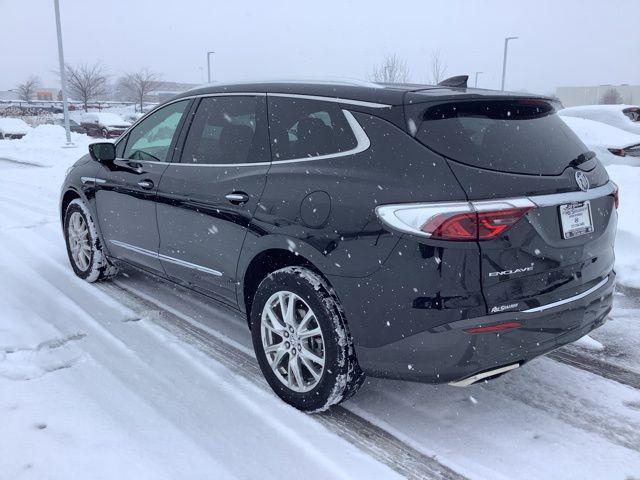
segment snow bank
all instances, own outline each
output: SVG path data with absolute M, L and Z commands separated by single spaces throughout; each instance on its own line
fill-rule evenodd
M 566 108 L 560 111 L 558 115 L 569 117 L 577 117 L 601 122 L 627 131 L 636 134 L 640 134 L 640 122 L 634 122 L 622 112 L 627 109 L 637 109 L 638 107 L 634 105 L 586 105 Z
M 54 166 L 62 163 L 66 165 L 71 163 L 88 152 L 87 148 L 89 144 L 96 141 L 84 134 L 71 133 L 71 138 L 77 148 L 62 148 L 66 143 L 65 131 L 63 127 L 55 125 L 41 125 L 32 129 L 22 138 L 18 140 L 0 140 L 0 159 L 10 160 L 15 162 L 41 166 Z
M 606 167 L 611 179 L 618 184 L 620 195 L 620 205 L 618 211 L 618 229 L 616 241 L 616 268 L 619 283 L 629 287 L 640 288 L 640 223 L 638 219 L 638 211 L 640 207 L 640 169 L 636 167 L 620 165 L 611 165 Z
M 640 144 L 640 136 L 597 121 L 567 116 L 561 116 L 562 120 L 570 127 L 587 146 L 597 154 L 599 159 L 606 165 L 613 165 L 617 164 L 628 165 L 635 165 L 640 166 L 640 158 L 634 157 L 622 157 L 614 155 L 608 150 L 609 148 L 622 149 L 634 145 Z

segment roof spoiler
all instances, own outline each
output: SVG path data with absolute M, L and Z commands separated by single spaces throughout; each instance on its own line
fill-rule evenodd
M 467 75 L 460 75 L 458 76 L 454 76 L 443 80 L 436 85 L 441 86 L 450 87 L 463 88 L 467 88 L 467 84 L 469 76 Z

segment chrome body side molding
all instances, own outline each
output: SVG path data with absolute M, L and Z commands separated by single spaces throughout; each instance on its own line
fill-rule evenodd
M 110 242 L 117 246 L 154 258 L 181 266 L 199 271 L 216 276 L 222 276 L 221 272 L 213 269 L 189 262 L 162 254 L 140 247 L 116 240 L 110 240 Z

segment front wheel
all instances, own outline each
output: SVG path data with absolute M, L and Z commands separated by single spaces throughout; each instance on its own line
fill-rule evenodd
M 358 365 L 350 335 L 338 300 L 333 290 L 321 276 L 308 269 L 300 267 L 286 267 L 270 274 L 260 284 L 254 298 L 251 311 L 251 327 L 254 349 L 263 374 L 274 392 L 287 403 L 303 411 L 321 411 L 354 395 L 364 382 L 364 375 Z
M 79 198 L 69 203 L 66 210 L 64 220 L 64 233 L 69 259 L 75 274 L 79 277 L 89 282 L 93 282 L 111 277 L 117 273 L 117 269 L 109 262 L 105 255 L 92 218 L 86 206 Z

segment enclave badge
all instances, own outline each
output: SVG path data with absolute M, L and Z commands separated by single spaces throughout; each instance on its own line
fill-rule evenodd
M 582 191 L 587 191 L 590 187 L 590 183 L 588 178 L 584 172 L 580 171 L 576 171 L 575 174 L 575 179 L 578 186 Z

